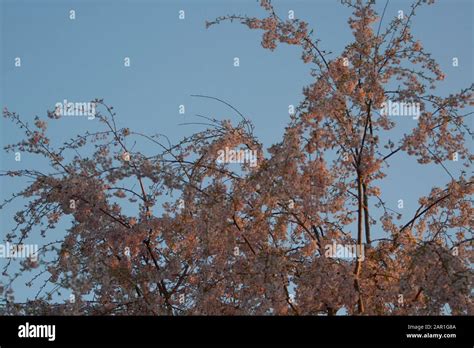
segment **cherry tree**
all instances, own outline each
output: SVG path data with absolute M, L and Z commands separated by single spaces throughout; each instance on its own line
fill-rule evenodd
M 172 145 L 164 134 L 145 134 L 116 126 L 114 109 L 100 99 L 94 101 L 103 130 L 83 134 L 55 146 L 47 134 L 47 121 L 37 118 L 33 126 L 6 108 L 2 114 L 25 132 L 23 140 L 5 147 L 6 152 L 28 152 L 48 160 L 49 169 L 7 170 L 2 176 L 29 179 L 29 185 L 5 201 L 2 207 L 15 199 L 26 198 L 28 205 L 14 216 L 16 226 L 5 239 L 20 244 L 35 232 L 46 236 L 68 223 L 63 239 L 44 245 L 39 260 L 24 259 L 20 271 L 11 271 L 10 262 L 3 270 L 5 278 L 1 285 L 7 313 L 112 314 L 182 315 L 195 314 L 239 315 L 332 315 L 343 312 L 352 315 L 443 314 L 447 305 L 451 314 L 472 314 L 472 244 L 473 210 L 470 198 L 474 191 L 468 171 L 473 158 L 467 145 L 472 135 L 466 121 L 472 101 L 473 85 L 445 97 L 431 94 L 445 77 L 436 62 L 409 30 L 419 8 L 430 1 L 416 0 L 407 15 L 397 16 L 384 25 L 385 9 L 378 15 L 373 1 L 341 1 L 353 11 L 348 21 L 354 38 L 338 56 L 325 51 L 304 20 L 280 18 L 270 0 L 259 1 L 267 15 L 263 18 L 229 15 L 207 22 L 208 28 L 229 20 L 263 32 L 262 47 L 273 51 L 282 43 L 301 47 L 301 59 L 311 66 L 312 83 L 303 89 L 304 100 L 292 114 L 281 141 L 268 148 L 268 156 L 253 133 L 254 125 L 235 107 L 215 97 L 199 96 L 225 103 L 239 118 L 239 123 L 202 116 L 206 129 Z M 399 213 L 384 201 L 384 184 L 391 160 L 397 156 L 413 156 L 420 165 L 440 165 L 451 179 L 418 199 L 419 208 L 411 215 Z M 400 138 L 393 136 L 398 120 L 380 109 L 388 102 L 417 104 L 420 112 L 415 128 Z M 12 284 L 24 271 L 35 271 L 47 278 L 34 300 L 16 304 Z M 220 150 L 239 148 L 257 153 L 256 166 L 244 161 L 238 166 L 216 160 Z M 365 256 L 348 259 L 331 257 L 327 252 L 332 245 L 355 245 Z M 466 169 L 452 174 L 442 162 L 451 161 L 455 155 Z M 57 305 L 52 299 L 56 291 L 73 295 L 74 301 Z M 151 153 L 128 148 L 132 140 L 146 145 Z M 49 123 L 61 117 L 53 111 L 48 112 Z M 55 285 L 51 291 L 44 291 L 46 284 Z

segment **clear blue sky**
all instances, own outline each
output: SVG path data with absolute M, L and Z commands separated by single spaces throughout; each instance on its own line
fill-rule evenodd
M 83 101 L 102 98 L 116 109 L 119 124 L 139 131 L 164 133 L 175 141 L 201 128 L 178 126 L 181 122 L 194 120 L 193 114 L 210 115 L 219 119 L 235 117 L 229 110 L 210 100 L 191 98 L 190 94 L 205 94 L 229 101 L 255 123 L 257 135 L 267 147 L 279 140 L 288 121 L 288 104 L 298 104 L 302 99 L 302 88 L 310 83 L 309 66 L 302 63 L 299 48 L 280 45 L 274 53 L 264 49 L 260 46 L 261 32 L 252 30 L 236 23 L 227 23 L 205 29 L 205 21 L 226 14 L 245 14 L 261 17 L 264 13 L 255 0 L 223 1 L 214 0 L 162 1 L 139 1 L 0 0 L 0 105 L 21 114 L 24 119 L 32 120 L 35 115 L 45 117 L 46 111 L 62 100 Z M 447 77 L 437 92 L 445 95 L 470 85 L 473 79 L 473 0 L 440 0 L 433 6 L 426 6 L 419 11 L 413 27 L 415 35 L 439 62 Z M 297 17 L 309 22 L 323 48 L 338 54 L 352 37 L 346 21 L 351 12 L 336 0 L 312 0 L 277 1 L 273 4 L 283 17 L 291 8 Z M 402 156 L 395 159 L 389 171 L 390 176 L 382 187 L 385 199 L 393 209 L 398 199 L 404 199 L 406 212 L 416 210 L 418 196 L 429 194 L 430 187 L 447 182 L 449 178 L 441 167 L 418 166 L 414 160 Z M 79 132 L 97 129 L 99 123 L 85 118 L 64 118 L 50 128 L 50 135 L 60 143 Z M 1 153 L 0 164 L 2 170 L 42 165 L 26 154 L 20 163 L 15 162 L 12 154 Z M 20 203 L 0 211 L 0 239 L 12 227 L 12 213 L 21 207 Z M 17 141 L 20 133 L 3 118 L 0 122 L 1 145 Z M 2 200 L 13 192 L 21 189 L 20 182 L 0 179 L 0 196 Z M 387 18 L 396 15 L 398 10 L 408 11 L 411 1 L 391 0 L 387 10 Z M 414 121 L 406 119 L 401 127 L 399 132 L 408 131 Z M 22 68 L 14 68 L 14 57 L 21 57 Z M 24 299 L 32 291 L 21 290 L 17 299 Z M 177 114 L 180 103 L 186 106 L 185 116 Z M 125 68 L 123 62 L 125 57 L 131 57 L 131 67 Z M 240 68 L 233 67 L 233 57 L 240 57 Z M 452 57 L 459 57 L 459 68 L 452 67 Z M 70 9 L 76 10 L 76 20 L 69 20 Z M 185 21 L 178 18 L 179 10 L 185 10 Z M 447 167 L 456 172 L 456 164 L 450 163 Z M 386 3 L 378 0 L 378 9 Z

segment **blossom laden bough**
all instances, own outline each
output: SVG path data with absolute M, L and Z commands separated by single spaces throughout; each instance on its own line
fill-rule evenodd
M 226 20 L 238 21 L 251 29 L 263 31 L 262 46 L 273 51 L 280 42 L 301 47 L 303 61 L 313 66 L 312 83 L 303 89 L 304 101 L 291 114 L 281 141 L 268 148 L 267 155 L 253 132 L 253 124 L 233 106 L 217 97 L 195 96 L 221 102 L 242 117 L 238 124 L 203 116 L 207 128 L 172 145 L 165 136 L 144 134 L 116 126 L 114 109 L 97 98 L 95 118 L 103 128 L 55 146 L 47 134 L 47 121 L 36 119 L 34 128 L 6 108 L 3 114 L 25 132 L 23 140 L 5 147 L 8 152 L 25 152 L 43 157 L 49 164 L 49 172 L 36 169 L 11 170 L 1 174 L 14 179 L 21 177 L 31 180 L 26 188 L 13 196 L 26 198 L 27 206 L 14 217 L 17 227 L 7 235 L 7 242 L 21 242 L 39 229 L 43 235 L 52 233 L 62 220 L 72 220 L 64 238 L 43 249 L 55 255 L 54 261 L 40 256 L 36 267 L 50 275 L 46 281 L 74 294 L 74 300 L 59 306 L 51 305 L 52 294 L 40 291 L 36 299 L 23 306 L 14 303 L 12 284 L 17 277 L 8 266 L 2 271 L 11 277 L 0 288 L 7 302 L 7 313 L 196 315 L 201 314 L 238 315 L 333 315 L 338 313 L 380 315 L 441 314 L 448 305 L 452 314 L 473 314 L 471 264 L 473 179 L 464 171 L 453 174 L 442 164 L 456 155 L 468 169 L 473 163 L 467 143 L 471 134 L 463 111 L 472 105 L 472 86 L 444 98 L 430 93 L 444 77 L 438 65 L 410 30 L 416 12 L 425 1 L 415 1 L 409 12 L 383 25 L 384 14 L 377 15 L 372 1 L 343 1 L 353 12 L 348 22 L 354 38 L 338 56 L 325 51 L 305 22 L 297 19 L 282 20 L 269 0 L 260 1 L 267 16 L 261 19 L 242 16 L 224 16 L 207 23 L 208 27 Z M 419 199 L 417 209 L 411 217 L 390 207 L 383 198 L 388 163 L 401 154 L 415 157 L 420 164 L 439 164 L 449 175 L 448 181 Z M 387 102 L 417 105 L 416 127 L 397 140 L 393 131 L 403 119 L 378 111 Z M 249 150 L 241 166 L 232 166 L 229 155 L 217 162 L 221 150 Z M 364 257 L 338 257 L 337 246 L 349 246 Z M 151 153 L 142 153 L 127 145 L 138 141 L 153 146 Z M 50 110 L 50 122 L 58 122 L 62 117 Z M 34 266 L 24 261 L 22 271 L 31 270 Z M 379 239 L 373 229 L 384 232 Z

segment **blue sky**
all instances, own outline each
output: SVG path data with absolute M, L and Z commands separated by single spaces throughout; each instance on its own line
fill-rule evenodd
M 300 49 L 281 45 L 273 53 L 260 46 L 261 32 L 249 29 L 237 23 L 226 23 L 206 29 L 204 22 L 226 14 L 247 14 L 251 16 L 263 16 L 264 12 L 254 0 L 145 1 L 117 0 L 112 1 L 0 0 L 0 105 L 18 113 L 26 120 L 32 120 L 35 115 L 46 117 L 46 111 L 65 99 L 72 101 L 89 101 L 95 98 L 102 98 L 116 109 L 118 125 L 149 133 L 165 133 L 173 142 L 202 128 L 177 124 L 196 120 L 195 114 L 209 115 L 218 119 L 237 118 L 229 110 L 210 100 L 191 98 L 190 94 L 206 94 L 228 101 L 254 122 L 256 134 L 266 147 L 280 140 L 288 120 L 288 104 L 297 105 L 302 99 L 302 88 L 310 82 L 310 66 L 300 61 Z M 436 93 L 447 95 L 471 84 L 473 75 L 473 2 L 469 0 L 440 0 L 433 6 L 426 6 L 419 10 L 413 26 L 414 34 L 439 63 L 447 76 Z M 298 18 L 308 21 L 324 49 L 338 54 L 352 38 L 346 21 L 351 11 L 335 0 L 275 0 L 275 8 L 283 17 L 291 8 Z M 399 198 L 404 199 L 406 212 L 417 209 L 417 197 L 428 194 L 432 185 L 441 185 L 450 179 L 441 167 L 418 166 L 415 160 L 401 156 L 395 158 L 389 171 L 390 176 L 382 187 L 386 201 L 395 209 Z M 50 126 L 49 135 L 59 143 L 80 132 L 98 129 L 98 121 L 79 117 L 62 119 Z M 42 165 L 26 154 L 19 163 L 14 162 L 13 155 L 1 152 L 0 167 L 4 170 Z M 17 141 L 21 133 L 3 118 L 0 122 L 1 145 Z M 20 202 L 0 212 L 0 238 L 12 227 L 12 213 L 22 207 Z M 21 183 L 0 178 L 0 196 L 2 200 L 21 188 Z M 387 8 L 387 18 L 397 15 L 398 10 L 408 11 L 411 1 L 391 0 Z M 408 119 L 399 122 L 408 122 L 396 132 L 408 131 L 414 122 Z M 76 10 L 76 20 L 69 20 L 69 10 Z M 459 57 L 459 67 L 452 67 L 452 57 Z M 240 58 L 240 68 L 233 67 L 234 56 Z M 178 113 L 179 104 L 185 105 L 185 116 Z M 21 68 L 14 66 L 15 57 L 21 57 Z M 131 67 L 124 67 L 124 57 L 130 57 Z M 180 9 L 185 11 L 185 20 L 178 19 Z M 448 168 L 456 172 L 456 163 L 447 163 Z M 21 290 L 19 298 L 27 296 L 29 290 Z M 378 1 L 377 8 L 381 9 L 386 1 Z

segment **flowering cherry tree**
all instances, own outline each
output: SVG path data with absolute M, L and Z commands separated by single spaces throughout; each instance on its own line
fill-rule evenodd
M 269 0 L 260 1 L 267 17 L 224 16 L 207 23 L 208 28 L 224 21 L 236 21 L 263 33 L 262 47 L 274 51 L 280 42 L 301 47 L 303 61 L 312 65 L 312 83 L 303 89 L 304 100 L 291 116 L 281 141 L 268 148 L 268 156 L 254 135 L 252 123 L 230 104 L 218 98 L 241 117 L 238 123 L 204 117 L 208 128 L 172 145 L 164 135 L 139 133 L 127 128 L 116 128 L 114 109 L 99 99 L 94 101 L 102 128 L 57 145 L 47 134 L 47 121 L 37 118 L 33 126 L 6 108 L 2 114 L 25 132 L 23 140 L 5 147 L 6 151 L 31 153 L 48 160 L 49 170 L 29 169 L 5 171 L 2 176 L 29 178 L 29 185 L 5 201 L 2 206 L 22 196 L 28 205 L 14 216 L 16 226 L 7 236 L 8 242 L 21 243 L 34 233 L 48 235 L 68 223 L 64 238 L 44 246 L 37 262 L 27 258 L 16 273 L 7 264 L 0 289 L 6 301 L 5 313 L 114 314 L 180 315 L 197 314 L 237 315 L 333 315 L 337 313 L 381 315 L 442 314 L 447 305 L 451 314 L 473 314 L 471 269 L 473 212 L 470 196 L 474 191 L 468 169 L 473 159 L 467 144 L 471 135 L 467 122 L 472 101 L 472 86 L 443 98 L 432 93 L 445 75 L 409 29 L 417 11 L 427 0 L 414 1 L 410 13 L 383 23 L 385 13 L 377 14 L 373 1 L 341 1 L 354 11 L 348 22 L 354 38 L 337 57 L 325 52 L 304 21 L 281 19 Z M 383 184 L 391 159 L 402 155 L 415 157 L 419 165 L 440 165 L 451 179 L 419 198 L 419 206 L 412 216 L 390 209 L 383 197 Z M 395 103 L 415 103 L 420 111 L 415 128 L 397 140 L 393 135 L 397 120 L 379 109 L 389 100 Z M 25 270 L 48 276 L 34 300 L 15 304 L 12 282 Z M 256 164 L 242 163 L 239 168 L 215 160 L 222 149 L 240 147 L 257 152 Z M 329 257 L 326 251 L 330 245 L 356 245 L 365 256 L 351 259 Z M 457 156 L 466 168 L 455 175 L 443 165 Z M 73 295 L 74 300 L 58 306 L 52 299 L 55 291 Z M 149 154 L 129 148 L 130 138 L 154 150 Z M 60 117 L 53 110 L 48 114 L 51 123 Z M 52 291 L 42 291 L 46 283 L 55 285 Z

